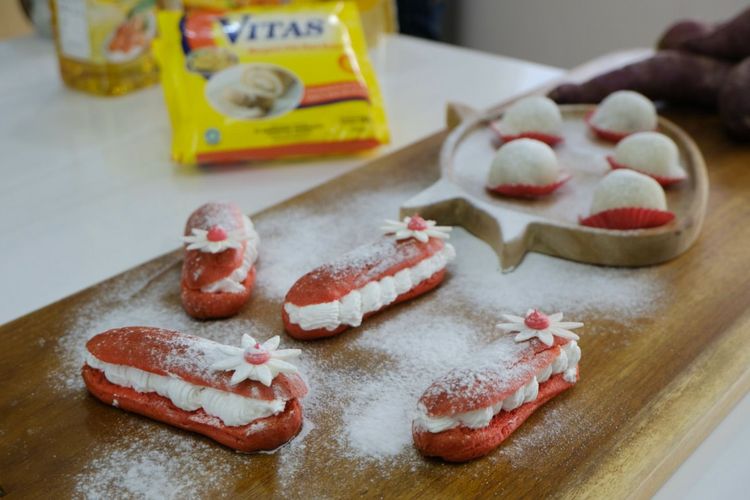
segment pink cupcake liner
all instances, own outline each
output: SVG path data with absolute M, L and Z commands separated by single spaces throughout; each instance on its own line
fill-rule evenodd
M 553 183 L 545 185 L 513 184 L 503 184 L 492 187 L 488 186 L 487 191 L 509 197 L 524 198 L 535 198 L 545 196 L 551 194 L 570 179 L 570 176 L 568 175 Z
M 583 218 L 579 218 L 579 223 L 584 226 L 600 228 L 623 230 L 650 228 L 662 226 L 672 221 L 675 217 L 674 213 L 667 211 L 637 207 L 625 207 L 602 211 Z
M 490 123 L 489 127 L 496 135 L 500 142 L 495 144 L 496 148 L 501 144 L 513 141 L 517 139 L 526 138 L 538 140 L 545 143 L 551 147 L 555 146 L 563 141 L 563 137 L 555 135 L 547 134 L 536 132 L 525 132 L 518 134 L 503 134 L 494 123 Z
M 643 174 L 655 179 L 658 183 L 664 187 L 668 187 L 675 184 L 685 180 L 686 177 L 672 177 L 655 175 L 641 170 L 630 167 L 624 164 L 618 162 L 611 156 L 607 156 L 606 158 L 612 170 L 623 169 L 629 169 Z
M 605 129 L 600 128 L 592 124 L 590 120 L 595 111 L 595 109 L 588 112 L 585 116 L 585 121 L 589 127 L 594 133 L 597 137 L 608 142 L 617 143 L 626 137 L 637 132 L 617 132 Z

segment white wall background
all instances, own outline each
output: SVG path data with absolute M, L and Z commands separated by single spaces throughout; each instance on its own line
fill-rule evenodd
M 447 36 L 451 42 L 476 49 L 562 67 L 572 67 L 610 51 L 626 48 L 653 46 L 663 30 L 675 20 L 692 17 L 709 21 L 720 21 L 732 16 L 750 5 L 749 0 L 463 0 L 448 0 L 446 16 Z

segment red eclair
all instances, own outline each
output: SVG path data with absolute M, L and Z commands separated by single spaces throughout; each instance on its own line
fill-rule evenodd
M 249 217 L 245 216 L 237 205 L 230 203 L 207 203 L 193 212 L 187 222 L 183 239 L 187 245 L 182 269 L 181 296 L 183 307 L 190 316 L 199 319 L 223 318 L 236 314 L 249 298 L 256 275 L 255 265 L 258 255 L 259 238 Z
M 581 327 L 581 323 L 561 322 L 562 313 L 548 316 L 532 309 L 524 318 L 508 315 L 503 316 L 508 322 L 497 325 L 505 330 L 517 332 L 514 345 L 501 340 L 495 347 L 500 350 L 487 349 L 490 362 L 477 361 L 473 367 L 453 370 L 433 383 L 419 399 L 417 418 L 413 421 L 412 432 L 415 446 L 424 456 L 437 457 L 450 462 L 463 462 L 484 456 L 496 448 L 537 409 L 553 397 L 572 386 L 578 379 L 578 364 L 581 352 L 576 341 L 578 337 L 566 329 Z
M 278 350 L 279 336 L 274 337 L 261 344 L 248 335 L 243 335 L 241 347 L 228 346 L 205 339 L 172 331 L 147 327 L 129 327 L 110 330 L 92 337 L 86 344 L 86 359 L 82 369 L 82 375 L 89 392 L 103 402 L 190 431 L 202 434 L 224 445 L 241 452 L 272 450 L 287 442 L 298 433 L 302 425 L 302 411 L 299 401 L 307 392 L 306 384 L 298 374 L 296 367 L 286 361 L 299 355 L 300 351 L 295 349 Z
M 364 319 L 389 306 L 418 296 L 436 287 L 443 281 L 447 264 L 455 257 L 453 246 L 445 242 L 451 227 L 436 226 L 434 221 L 427 221 L 416 215 L 401 221 L 388 221 L 383 228 L 387 235 L 374 243 L 357 248 L 333 262 L 322 266 L 301 277 L 287 293 L 282 310 L 282 316 L 286 331 L 295 338 L 306 340 L 333 336 L 349 328 L 359 326 Z

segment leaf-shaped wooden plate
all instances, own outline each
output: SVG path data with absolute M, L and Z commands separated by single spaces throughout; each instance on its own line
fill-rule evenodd
M 486 179 L 497 145 L 494 132 L 488 128 L 488 123 L 501 117 L 502 109 L 485 114 L 471 112 L 465 107 L 453 105 L 448 109 L 448 124 L 455 127 L 445 141 L 441 153 L 441 180 L 401 206 L 402 216 L 416 213 L 444 224 L 462 226 L 492 246 L 500 258 L 502 269 L 508 271 L 516 267 L 527 252 L 533 251 L 585 263 L 616 266 L 643 266 L 657 264 L 671 259 L 686 251 L 697 238 L 706 210 L 708 191 L 708 177 L 701 153 L 691 138 L 675 124 L 660 116 L 658 130 L 672 138 L 678 146 L 681 164 L 689 176 L 686 180 L 666 190 L 668 206 L 676 215 L 675 220 L 662 227 L 627 231 L 590 228 L 578 224 L 578 217 L 588 215 L 594 189 L 598 181 L 611 170 L 605 158 L 614 151 L 614 145 L 596 139 L 585 125 L 584 117 L 593 107 L 589 105 L 565 105 L 560 107 L 564 120 L 563 130 L 564 142 L 555 148 L 561 167 L 573 177 L 555 193 L 546 198 L 527 200 L 500 197 L 485 190 Z

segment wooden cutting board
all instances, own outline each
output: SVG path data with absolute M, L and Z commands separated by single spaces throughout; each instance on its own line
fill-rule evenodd
M 75 383 L 77 367 L 69 354 L 79 346 L 81 329 L 108 322 L 115 326 L 148 322 L 164 327 L 180 326 L 193 333 L 226 339 L 248 330 L 268 336 L 281 332 L 279 292 L 268 285 L 285 272 L 284 266 L 273 267 L 279 276 L 268 276 L 271 263 L 290 253 L 300 260 L 322 261 L 366 239 L 365 227 L 397 213 L 400 204 L 435 182 L 439 178 L 438 155 L 446 133 L 439 133 L 253 217 L 267 245 L 261 247 L 258 288 L 248 307 L 236 318 L 219 322 L 189 322 L 180 311 L 178 293 L 180 252 L 171 253 L 0 327 L 0 492 L 20 497 L 63 497 L 98 492 L 96 478 L 111 481 L 106 496 L 133 496 L 169 483 L 158 492 L 181 496 L 370 497 L 576 496 L 598 498 L 646 497 L 652 494 L 750 388 L 750 283 L 746 271 L 750 266 L 750 202 L 750 148 L 731 143 L 721 132 L 717 117 L 686 110 L 669 110 L 665 114 L 694 138 L 706 159 L 710 180 L 708 208 L 701 236 L 688 252 L 665 264 L 636 271 L 640 276 L 665 288 L 657 303 L 644 313 L 630 312 L 626 320 L 618 319 L 629 302 L 625 297 L 574 317 L 587 323 L 582 333 L 581 383 L 541 408 L 492 456 L 461 466 L 423 460 L 409 450 L 377 461 L 351 455 L 341 442 L 348 409 L 345 401 L 311 395 L 308 407 L 315 424 L 287 449 L 264 455 L 238 455 L 207 440 L 98 403 Z M 452 316 L 486 333 L 506 304 L 498 304 L 495 311 L 454 304 L 447 295 L 463 277 L 454 270 L 444 286 L 429 295 L 379 315 L 360 328 L 330 340 L 299 345 L 283 335 L 284 345 L 305 348 L 303 357 L 316 360 L 317 373 L 307 373 L 313 387 L 339 372 L 341 388 L 356 384 L 388 402 L 389 385 L 362 385 L 370 374 L 390 371 L 391 380 L 398 380 L 399 369 L 387 355 L 360 348 L 368 338 L 392 324 L 399 326 L 392 338 L 410 341 L 425 332 L 401 321 L 423 308 L 445 314 L 433 327 L 437 332 Z M 300 241 L 290 249 L 272 245 L 281 240 L 294 242 L 296 224 L 317 226 L 322 242 Z M 639 55 L 631 53 L 606 57 L 575 73 L 579 78 Z M 580 265 L 576 273 L 627 278 L 626 272 Z M 339 224 L 327 218 L 330 213 L 360 217 L 364 212 L 376 219 Z M 454 241 L 459 251 L 482 244 L 457 231 Z M 549 269 L 577 265 L 541 256 Z M 517 291 L 534 298 L 533 285 Z M 500 269 L 488 264 L 487 280 Z M 581 296 L 582 291 L 571 288 L 559 292 Z M 404 429 L 385 429 L 384 438 Z M 550 296 L 541 282 L 538 296 Z M 513 276 L 534 264 L 525 262 Z M 571 274 L 571 287 L 579 280 Z

